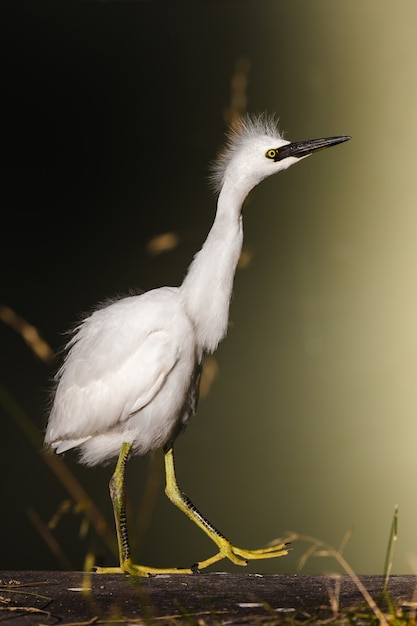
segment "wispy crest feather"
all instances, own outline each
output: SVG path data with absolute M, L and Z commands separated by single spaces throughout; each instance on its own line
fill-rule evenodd
M 277 116 L 263 113 L 258 115 L 247 115 L 241 118 L 239 122 L 234 126 L 230 127 L 228 132 L 225 146 L 218 157 L 213 163 L 210 168 L 210 181 L 211 185 L 216 192 L 219 192 L 223 184 L 225 172 L 230 161 L 246 140 L 252 137 L 263 136 L 267 136 L 273 138 L 283 138 L 283 135 L 279 129 Z

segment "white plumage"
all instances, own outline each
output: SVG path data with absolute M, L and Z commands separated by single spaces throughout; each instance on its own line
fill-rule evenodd
M 196 344 L 193 327 L 184 310 L 178 289 L 164 287 L 141 295 L 125 298 L 95 312 L 83 322 L 68 345 L 69 352 L 58 376 L 59 380 L 47 432 L 47 440 L 59 453 L 74 447 L 80 447 L 82 461 L 90 465 L 106 461 L 118 456 L 123 442 L 132 442 L 132 452 L 144 454 L 153 449 L 163 447 L 175 430 L 177 422 L 183 419 L 181 412 L 194 368 L 201 359 L 201 350 Z
M 231 133 L 225 150 L 213 169 L 213 181 L 219 192 L 215 221 L 202 248 L 196 255 L 181 286 L 161 288 L 119 300 L 97 310 L 80 324 L 67 346 L 66 358 L 56 377 L 57 384 L 45 438 L 46 443 L 58 453 L 74 448 L 79 449 L 81 461 L 89 465 L 106 462 L 119 456 L 123 470 L 128 454 L 143 454 L 161 447 L 170 452 L 177 434 L 195 412 L 202 362 L 205 353 L 212 353 L 227 332 L 229 309 L 234 277 L 241 250 L 243 237 L 241 209 L 244 199 L 253 187 L 266 177 L 288 167 L 317 150 L 345 141 L 349 137 L 338 137 L 291 144 L 282 138 L 273 118 L 262 117 L 245 119 L 238 129 Z M 236 562 L 248 558 L 266 558 L 266 552 L 254 557 L 254 552 L 231 551 L 231 544 L 226 548 L 221 542 L 226 540 L 199 514 L 199 518 L 184 501 L 178 504 L 219 545 L 221 556 L 199 566 L 204 566 L 227 556 Z M 123 532 L 116 508 L 121 506 L 123 493 L 121 488 L 115 497 L 112 492 L 119 538 L 121 568 L 132 573 L 145 573 L 131 565 L 128 549 L 120 543 Z M 174 481 L 173 470 L 167 470 L 167 482 Z M 284 552 L 280 547 L 267 556 L 278 556 Z

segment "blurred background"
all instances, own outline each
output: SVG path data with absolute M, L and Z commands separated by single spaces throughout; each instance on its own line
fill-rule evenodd
M 415 496 L 417 421 L 417 180 L 415 168 L 417 80 L 417 6 L 414 0 L 393 3 L 386 0 L 254 0 L 217 2 L 1 2 L 3 60 L 1 92 L 2 225 L 0 318 L 2 499 L 0 569 L 81 569 L 90 562 L 117 564 L 108 482 L 114 467 L 85 469 L 70 452 L 62 460 L 42 454 L 42 436 L 48 413 L 49 391 L 57 362 L 51 356 L 65 344 L 65 332 L 100 301 L 137 289 L 179 284 L 212 223 L 216 200 L 208 185 L 209 164 L 222 146 L 227 125 L 240 113 L 276 112 L 287 139 L 296 140 L 343 134 L 353 135 L 350 143 L 319 154 L 254 189 L 244 210 L 245 249 L 235 283 L 230 330 L 210 366 L 198 413 L 176 445 L 178 482 L 204 514 L 237 545 L 256 548 L 291 530 L 337 547 L 351 531 L 344 555 L 357 573 L 382 573 L 394 507 L 399 506 L 398 538 L 392 571 L 405 574 L 417 571 L 417 501 Z M 212 554 L 213 546 L 163 495 L 162 457 L 131 459 L 128 469 L 129 513 L 135 560 L 154 566 L 187 565 Z M 295 572 L 310 541 L 294 541 L 289 557 L 249 565 L 251 572 Z M 339 568 L 333 559 L 309 559 L 302 572 L 320 573 Z M 237 571 L 224 561 L 216 569 Z

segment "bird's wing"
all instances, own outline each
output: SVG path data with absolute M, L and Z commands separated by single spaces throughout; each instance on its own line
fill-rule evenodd
M 132 355 L 131 363 L 126 364 L 125 370 L 120 373 L 122 379 L 120 383 L 125 385 L 132 390 L 131 400 L 126 402 L 126 413 L 122 416 L 125 418 L 141 409 L 151 402 L 160 390 L 169 374 L 174 367 L 179 357 L 180 350 L 178 344 L 163 329 L 153 332 L 149 335 L 136 353 Z
M 181 347 L 177 341 L 171 338 L 168 332 L 161 329 L 135 339 L 131 337 L 123 351 L 118 350 L 116 357 L 112 358 L 112 351 L 104 355 L 99 342 L 90 351 L 81 339 L 73 345 L 62 370 L 49 422 L 46 440 L 50 442 L 67 438 L 79 438 L 106 431 L 112 428 L 151 402 L 160 390 L 179 358 Z M 84 360 L 79 355 L 88 355 Z M 114 340 L 121 341 L 119 336 Z

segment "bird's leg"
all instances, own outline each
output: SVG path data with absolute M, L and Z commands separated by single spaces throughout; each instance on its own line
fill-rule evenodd
M 131 447 L 131 443 L 123 443 L 114 473 L 110 481 L 110 493 L 113 505 L 119 552 L 120 567 L 102 567 L 96 568 L 96 573 L 127 573 L 137 576 L 145 576 L 159 574 L 169 574 L 173 573 L 188 574 L 192 573 L 192 569 L 180 568 L 171 568 L 165 569 L 155 568 L 134 564 L 131 560 L 126 517 L 125 469 Z
M 210 523 L 197 509 L 188 497 L 179 489 L 176 478 L 173 453 L 173 448 L 169 447 L 165 452 L 166 492 L 167 497 L 195 523 L 218 546 L 219 550 L 214 556 L 207 559 L 196 564 L 197 569 L 203 569 L 225 558 L 238 565 L 245 566 L 248 560 L 271 558 L 282 556 L 288 553 L 285 544 L 275 544 L 256 550 L 248 550 L 239 548 L 231 544 L 229 540 Z

